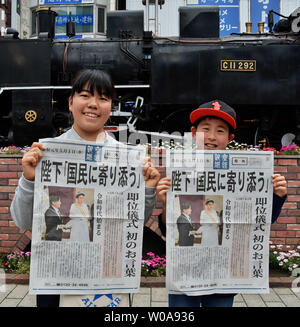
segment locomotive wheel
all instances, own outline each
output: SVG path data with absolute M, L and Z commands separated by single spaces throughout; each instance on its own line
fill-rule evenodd
M 34 122 L 37 118 L 37 114 L 36 111 L 32 110 L 28 110 L 27 112 L 26 110 L 25 116 L 25 120 L 30 123 Z

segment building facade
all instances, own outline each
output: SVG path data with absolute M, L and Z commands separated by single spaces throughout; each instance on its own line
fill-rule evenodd
M 171 0 L 165 0 L 163 6 L 158 6 L 157 19 L 158 23 L 157 30 L 155 28 L 155 5 L 150 5 L 148 20 L 145 14 L 145 28 L 147 29 L 149 20 L 149 29 L 159 36 L 179 36 L 179 7 L 183 7 L 187 6 L 191 7 L 196 6 L 219 6 L 220 22 L 220 36 L 225 36 L 234 33 L 246 32 L 245 23 L 251 21 L 254 33 L 258 33 L 257 23 L 263 21 L 265 24 L 265 31 L 268 31 L 267 21 L 268 13 L 271 9 L 283 15 L 290 15 L 290 13 L 300 6 L 300 0 Z M 126 9 L 133 10 L 142 9 L 146 10 L 141 0 L 126 0 Z M 275 15 L 273 19 L 277 22 L 279 17 Z
M 16 8 L 12 7 L 12 10 L 14 14 L 14 19 L 12 23 L 13 27 L 19 31 L 21 38 L 32 38 L 37 37 L 36 18 L 36 10 L 39 8 L 50 7 L 56 11 L 58 15 L 56 19 L 56 34 L 57 38 L 62 38 L 66 37 L 66 24 L 69 20 L 69 15 L 71 12 L 73 23 L 75 21 L 77 37 L 100 37 L 106 34 L 106 15 L 107 11 L 116 9 L 116 1 L 112 0 L 23 0 L 19 15 L 16 11 Z
M 5 30 L 6 27 L 10 27 L 11 25 L 11 0 L 0 0 L 0 37 L 4 34 Z
M 77 37 L 103 37 L 106 32 L 106 12 L 114 10 L 144 10 L 144 24 L 145 30 L 150 30 L 159 36 L 179 36 L 179 7 L 189 7 L 218 6 L 220 15 L 220 36 L 230 35 L 232 33 L 246 32 L 245 22 L 252 21 L 252 31 L 256 34 L 258 31 L 257 22 L 264 22 L 265 31 L 268 31 L 267 19 L 269 10 L 273 10 L 283 15 L 288 15 L 300 6 L 300 0 L 165 0 L 149 0 L 149 7 L 146 6 L 148 0 L 23 0 L 19 9 L 20 2 L 16 0 L 12 2 L 12 17 L 11 26 L 19 31 L 21 38 L 28 38 L 37 37 L 36 30 L 36 9 L 43 7 L 50 7 L 58 12 L 58 16 L 56 22 L 56 33 L 58 38 L 66 37 L 65 29 L 65 25 L 69 18 L 69 14 L 72 13 L 72 18 L 76 25 L 76 31 Z M 274 14 L 274 24 L 278 21 L 280 17 Z M 0 25 L 2 15 L 0 10 Z M 158 5 L 155 7 L 155 1 L 157 1 Z M 160 1 L 163 5 L 159 5 Z

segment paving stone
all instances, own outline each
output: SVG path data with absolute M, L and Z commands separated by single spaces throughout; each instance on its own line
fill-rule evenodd
M 5 299 L 1 302 L 0 307 L 17 307 L 17 306 L 19 303 L 21 299 L 15 299 L 17 298 L 11 299 L 5 298 L 7 299 Z
M 242 302 L 235 302 L 233 303 L 233 307 L 247 307 L 246 303 L 244 301 Z
M 4 292 L 0 292 L 0 304 L 8 295 L 17 285 L 15 284 L 6 284 L 5 286 L 5 290 Z
M 157 287 L 159 288 L 153 288 L 151 289 L 152 293 L 151 300 L 153 301 L 157 301 L 168 302 L 168 296 L 167 292 L 165 288 L 161 288 Z
M 168 307 L 168 302 L 158 302 L 152 301 L 151 303 L 151 307 Z
M 25 296 L 28 292 L 28 285 L 18 285 L 8 294 L 7 298 L 21 298 L 25 297 Z
M 243 302 L 244 301 L 242 295 L 240 294 L 236 294 L 238 295 L 234 296 L 234 302 Z
M 260 295 L 264 302 L 280 302 L 280 298 L 275 292 L 273 289 L 270 289 L 270 293 L 268 294 L 262 294 Z
M 150 295 L 151 288 L 143 287 L 141 287 L 140 290 L 139 294 L 146 294 Z
M 27 295 L 19 302 L 18 307 L 36 307 L 36 295 L 25 294 Z
M 280 302 L 266 302 L 267 307 L 285 307 L 284 303 Z
M 294 295 L 299 299 L 300 299 L 300 287 L 298 288 L 292 289 Z
M 300 307 L 300 302 L 299 298 L 298 298 L 293 294 L 291 295 L 280 295 L 280 297 L 283 303 L 288 307 Z
M 245 301 L 247 306 L 250 307 L 266 307 L 265 303 L 264 302 L 260 296 L 261 295 L 253 294 L 243 294 L 244 301 Z
M 150 307 L 150 297 L 148 295 L 142 294 L 137 294 L 139 293 L 135 294 L 134 294 L 132 303 L 132 307 Z
M 284 288 L 278 287 L 280 288 L 274 288 L 274 291 L 279 295 L 289 295 L 293 294 L 293 293 L 290 288 Z

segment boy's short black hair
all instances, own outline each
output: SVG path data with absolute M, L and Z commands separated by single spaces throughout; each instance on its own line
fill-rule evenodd
M 229 135 L 234 133 L 234 131 L 235 131 L 231 125 L 230 125 L 224 120 L 218 117 L 214 116 L 205 116 L 203 117 L 202 117 L 195 121 L 192 125 L 192 127 L 193 125 L 196 129 L 197 127 L 200 123 L 201 121 L 206 119 L 207 118 L 219 119 L 224 122 L 228 126 L 229 134 Z
M 71 97 L 73 97 L 75 93 L 79 93 L 82 91 L 85 84 L 88 83 L 88 89 L 91 93 L 93 95 L 95 88 L 99 94 L 107 97 L 110 99 L 114 100 L 115 96 L 115 91 L 114 84 L 110 75 L 106 71 L 93 69 L 85 69 L 78 72 L 72 84 Z

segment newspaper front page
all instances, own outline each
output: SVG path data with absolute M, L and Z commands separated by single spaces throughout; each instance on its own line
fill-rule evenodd
M 273 152 L 235 151 L 224 151 L 178 150 L 167 152 L 167 174 L 171 179 L 172 185 L 167 197 L 167 290 L 172 294 L 202 295 L 218 293 L 267 293 L 269 289 L 268 271 L 269 267 L 269 239 L 272 209 L 273 191 L 273 185 L 271 179 L 273 172 Z
M 42 159 L 36 169 L 34 204 L 30 290 L 30 294 L 89 294 L 132 293 L 139 292 L 145 203 L 145 184 L 142 172 L 145 149 L 132 146 L 119 145 L 113 146 L 105 146 L 95 143 L 49 139 L 40 140 L 45 146 Z

